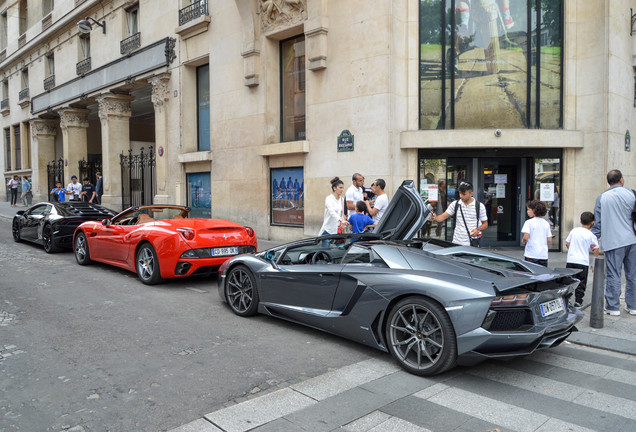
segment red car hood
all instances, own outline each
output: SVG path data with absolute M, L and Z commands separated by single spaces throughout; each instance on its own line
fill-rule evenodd
M 213 219 L 194 218 L 190 219 L 178 219 L 162 220 L 154 222 L 155 226 L 165 227 L 166 229 L 175 230 L 178 228 L 191 228 L 195 233 L 195 237 L 192 242 L 196 243 L 207 240 L 213 240 L 217 243 L 221 237 L 223 243 L 229 245 L 235 242 L 241 244 L 250 243 L 250 239 L 244 226 L 230 221 L 219 219 Z

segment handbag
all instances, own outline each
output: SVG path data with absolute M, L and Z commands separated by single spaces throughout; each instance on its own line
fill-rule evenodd
M 340 220 L 337 230 L 337 234 L 346 234 L 351 232 L 350 229 L 350 225 L 346 223 L 342 223 Z M 346 208 L 346 204 L 344 202 L 341 207 L 341 218 L 343 217 L 344 213 L 344 208 Z
M 463 211 L 460 204 L 456 204 L 460 207 L 461 216 L 468 234 L 470 242 L 470 246 L 473 247 L 480 248 L 481 244 L 481 237 L 477 237 L 475 238 L 471 237 L 470 232 L 470 230 L 469 230 L 463 214 Z

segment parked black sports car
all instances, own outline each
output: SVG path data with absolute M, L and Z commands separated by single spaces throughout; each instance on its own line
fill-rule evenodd
M 13 219 L 12 228 L 13 237 L 16 242 L 23 240 L 43 245 L 44 249 L 47 253 L 53 253 L 65 248 L 72 248 L 73 233 L 78 226 L 85 221 L 100 220 L 113 217 L 115 212 L 99 205 L 80 201 L 70 201 L 68 202 L 41 202 L 25 210 L 18 211 Z
M 531 354 L 534 350 L 556 346 L 567 338 L 583 315 L 569 301 L 578 282 L 573 276 L 576 270 L 564 269 L 554 270 L 484 250 L 431 239 L 412 239 L 426 220 L 429 212 L 411 181 L 405 181 L 398 190 L 374 233 L 324 236 L 283 245 L 260 253 L 235 256 L 221 266 L 218 286 L 220 296 L 238 316 L 250 316 L 258 312 L 324 330 L 390 353 L 407 371 L 426 376 L 441 373 L 459 364 L 470 364 L 489 358 L 500 358 Z

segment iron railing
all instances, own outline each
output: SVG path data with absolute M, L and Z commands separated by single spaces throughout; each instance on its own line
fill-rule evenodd
M 91 70 L 91 57 L 89 57 L 81 61 L 76 64 L 76 71 L 77 75 L 81 75 Z
M 83 180 L 86 177 L 88 177 L 93 185 L 96 185 L 97 179 L 96 173 L 102 171 L 102 163 L 101 159 L 89 161 L 83 159 L 78 162 L 78 168 L 79 178 Z
M 138 32 L 120 42 L 120 54 L 124 54 L 140 47 L 140 33 Z
M 20 101 L 25 100 L 29 98 L 29 89 L 28 87 L 21 90 L 20 89 L 19 95 L 19 99 Z
M 201 16 L 208 15 L 208 0 L 202 0 L 194 3 L 186 7 L 179 10 L 179 26 L 191 21 Z
M 132 150 L 128 150 L 128 155 L 120 154 L 122 194 L 122 210 L 134 205 L 146 205 L 153 204 L 154 196 L 156 191 L 155 176 L 155 169 L 156 161 L 153 148 L 151 145 L 145 154 L 143 146 L 139 154 L 133 155 Z
M 47 193 L 49 201 L 55 200 L 54 199 L 53 195 L 50 195 L 50 191 L 55 187 L 55 183 L 58 181 L 62 182 L 62 186 L 64 187 L 64 161 L 61 157 L 60 159 L 51 161 L 47 166 L 47 172 L 48 186 Z
M 55 87 L 55 75 L 50 75 L 50 76 L 44 79 L 44 90 L 48 90 L 54 87 Z
M 44 30 L 51 26 L 52 24 L 52 14 L 49 12 L 42 20 L 42 29 Z
M 1 51 L 0 52 L 0 62 L 4 61 L 6 58 L 6 48 Z
M 19 36 L 18 41 L 18 46 L 19 48 L 23 47 L 26 43 L 26 35 L 24 32 L 23 34 Z

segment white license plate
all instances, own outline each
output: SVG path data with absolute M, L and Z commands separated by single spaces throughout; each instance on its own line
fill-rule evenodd
M 562 299 L 555 299 L 550 301 L 540 304 L 540 308 L 542 316 L 545 317 L 564 310 Z
M 214 258 L 214 256 L 219 256 L 234 255 L 238 254 L 238 247 L 222 247 L 218 248 L 212 248 L 211 250 L 211 254 Z

